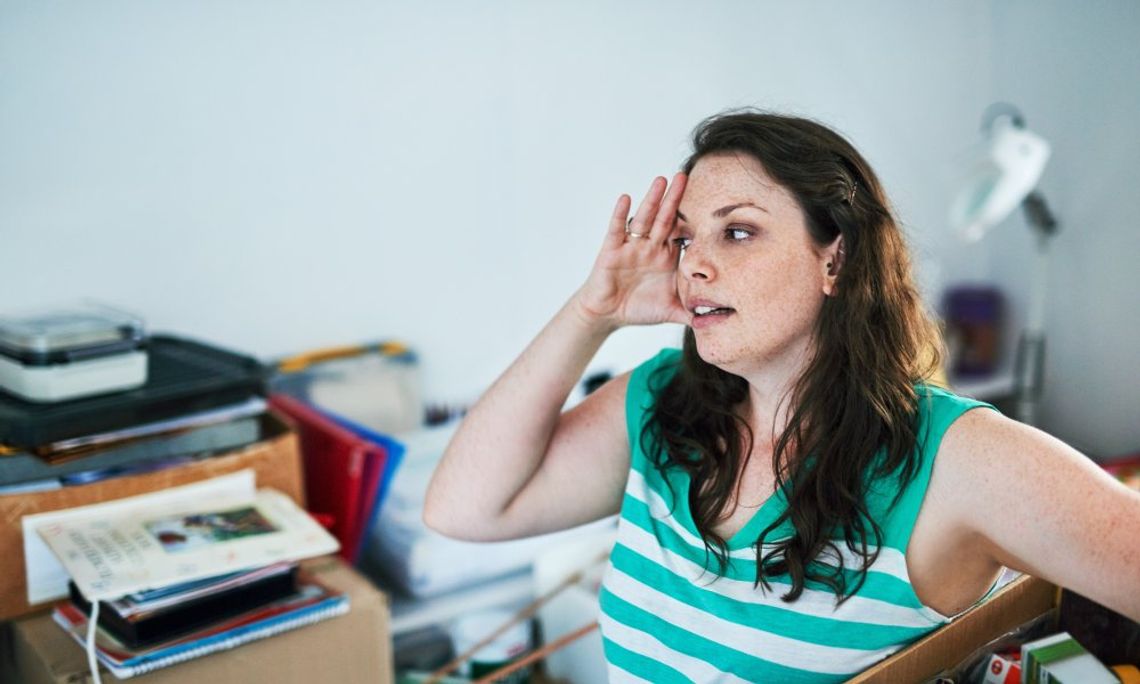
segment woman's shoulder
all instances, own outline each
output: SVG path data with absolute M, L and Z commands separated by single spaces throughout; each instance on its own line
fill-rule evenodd
M 937 403 L 962 404 L 977 406 L 983 405 L 990 406 L 987 402 L 957 393 L 950 388 L 933 382 L 921 381 L 915 384 L 916 394 L 922 399 Z
M 654 396 L 672 379 L 681 365 L 682 351 L 676 348 L 664 348 L 652 357 L 638 365 L 631 374 L 628 393 L 634 393 Z
M 682 356 L 682 350 L 678 348 L 663 348 L 657 354 L 643 362 L 638 366 L 637 370 L 645 369 L 652 370 L 659 368 L 679 366 Z
M 636 367 L 630 374 L 626 388 L 625 411 L 627 434 L 631 448 L 632 459 L 631 464 L 634 469 L 644 473 L 650 472 L 642 447 L 642 432 L 650 421 L 651 413 L 663 388 L 671 381 L 680 365 L 681 349 L 665 348 Z
M 938 439 L 962 416 L 973 409 L 982 408 L 990 409 L 977 413 L 1000 415 L 992 404 L 966 396 L 957 394 L 948 388 L 933 384 L 920 382 L 915 385 L 920 430 L 927 438 L 936 435 Z
M 681 349 L 665 348 L 639 365 L 631 372 L 626 391 L 626 413 L 631 429 L 639 431 L 646 415 L 653 407 L 660 393 L 676 374 L 681 362 Z

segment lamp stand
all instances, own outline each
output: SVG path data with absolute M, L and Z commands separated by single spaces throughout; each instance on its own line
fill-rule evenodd
M 1042 393 L 1045 352 L 1045 338 L 1043 334 L 1024 330 L 1018 344 L 1015 371 L 1015 414 L 1018 421 L 1036 426 L 1039 405 Z
M 1018 421 L 1036 426 L 1039 406 L 1043 392 L 1046 343 L 1045 336 L 1045 306 L 1049 266 L 1050 243 L 1057 230 L 1057 223 L 1040 193 L 1034 192 L 1027 196 L 1022 205 L 1028 220 L 1037 237 L 1037 247 L 1034 262 L 1029 311 L 1025 327 L 1020 338 L 1015 361 L 1015 413 Z

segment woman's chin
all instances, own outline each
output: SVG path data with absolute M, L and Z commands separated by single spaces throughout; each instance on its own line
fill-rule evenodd
M 696 342 L 697 353 L 704 362 L 717 367 L 724 371 L 731 372 L 735 362 L 739 361 L 739 353 L 726 349 L 721 345 L 715 344 L 705 340 L 703 343 L 698 334 Z

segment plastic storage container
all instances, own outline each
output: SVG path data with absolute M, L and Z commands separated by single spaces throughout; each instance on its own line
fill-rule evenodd
M 127 428 L 236 404 L 266 393 L 264 368 L 256 359 L 197 342 L 165 335 L 151 335 L 147 341 L 148 375 L 145 385 L 129 391 L 49 404 L 35 404 L 0 394 L 0 444 L 23 449 L 37 449 L 65 440 Z
M 145 335 L 140 321 L 114 312 L 82 309 L 51 312 L 19 318 L 9 317 L 0 318 L 0 389 L 26 400 L 36 402 L 55 402 L 110 392 L 138 388 L 147 380 L 147 358 Z

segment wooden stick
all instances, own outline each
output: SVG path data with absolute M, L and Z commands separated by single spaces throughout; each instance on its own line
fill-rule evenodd
M 499 628 L 443 666 L 431 673 L 429 677 L 423 684 L 436 684 L 444 677 L 460 667 L 467 660 L 479 650 L 496 639 L 514 625 L 533 616 L 540 608 L 568 587 L 577 584 L 584 576 L 586 571 L 609 557 L 609 549 L 601 554 L 585 567 L 569 575 L 553 589 L 526 606 L 518 612 Z
M 503 678 L 524 667 L 543 658 L 550 653 L 560 649 L 572 642 L 590 633 L 598 627 L 598 623 L 595 621 L 559 638 L 553 642 L 517 661 L 509 664 L 477 680 L 472 684 L 487 684 Z

